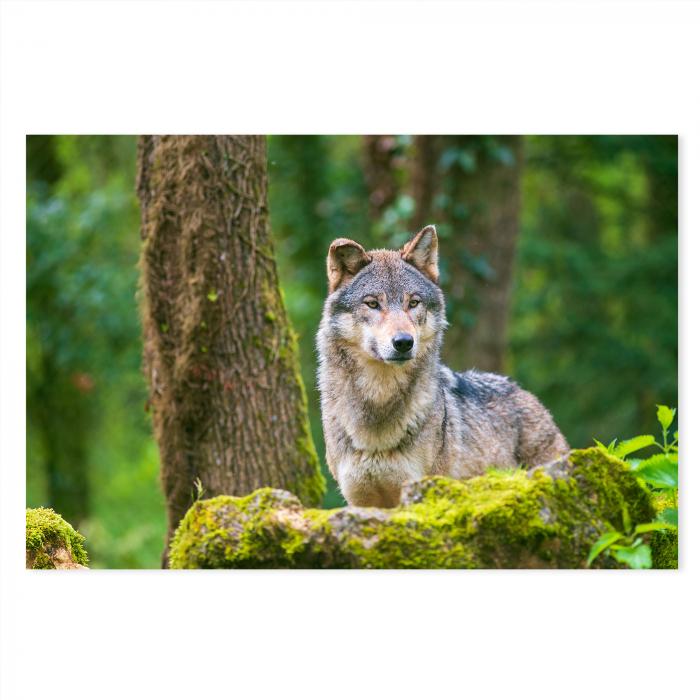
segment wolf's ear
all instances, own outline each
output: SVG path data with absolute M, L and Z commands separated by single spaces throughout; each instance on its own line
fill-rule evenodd
M 438 242 L 436 228 L 432 224 L 424 228 L 418 233 L 408 242 L 404 245 L 400 252 L 403 260 L 415 267 L 436 284 L 439 278 L 438 261 Z
M 349 280 L 371 261 L 370 257 L 359 243 L 345 238 L 335 239 L 330 246 L 327 261 L 327 268 L 329 291 L 333 292 Z

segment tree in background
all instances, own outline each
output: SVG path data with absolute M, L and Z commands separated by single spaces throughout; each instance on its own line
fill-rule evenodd
M 381 220 L 385 213 L 396 201 L 401 191 L 405 174 L 407 138 L 393 135 L 369 135 L 362 137 L 363 150 L 362 154 L 364 175 L 369 195 L 369 209 L 370 217 L 376 221 Z
M 319 503 L 325 488 L 309 429 L 305 390 L 299 372 L 296 339 L 287 317 L 280 292 L 268 222 L 266 145 L 264 137 L 145 137 L 139 141 L 138 192 L 142 209 L 142 286 L 144 297 L 144 370 L 150 386 L 150 401 L 156 438 L 160 447 L 162 478 L 167 501 L 169 539 L 200 488 L 206 496 L 244 494 L 262 486 L 275 486 L 292 491 L 308 504 Z
M 448 318 L 451 324 L 450 332 L 446 334 L 443 354 L 446 362 L 457 369 L 477 368 L 485 371 L 504 372 L 506 367 L 513 267 L 520 222 L 520 183 L 522 167 L 522 137 L 460 136 L 417 136 L 415 140 L 415 153 L 412 165 L 412 194 L 415 204 L 411 228 L 416 231 L 428 223 L 437 223 L 440 242 L 441 282 L 448 301 Z

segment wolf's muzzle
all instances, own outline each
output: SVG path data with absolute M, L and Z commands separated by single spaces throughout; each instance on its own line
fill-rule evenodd
M 400 353 L 406 353 L 410 351 L 413 347 L 414 341 L 413 337 L 409 334 L 405 332 L 401 332 L 396 335 L 392 338 L 392 343 L 395 350 Z

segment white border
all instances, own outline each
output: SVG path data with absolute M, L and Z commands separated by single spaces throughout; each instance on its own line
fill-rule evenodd
M 688 399 L 698 387 L 691 316 L 699 285 L 690 265 L 698 259 L 700 169 L 700 111 L 697 104 L 698 6 L 692 2 L 248 3 L 113 3 L 6 2 L 0 5 L 1 326 L 0 544 L 2 548 L 0 698 L 204 697 L 222 691 L 242 697 L 447 697 L 452 696 L 565 698 L 616 697 L 697 697 L 696 644 L 689 631 L 698 629 L 697 519 L 689 505 L 697 480 L 697 410 Z M 680 572 L 134 572 L 44 573 L 23 571 L 24 443 L 24 134 L 29 133 L 137 133 L 141 132 L 205 133 L 680 133 L 681 141 L 682 395 L 682 568 Z

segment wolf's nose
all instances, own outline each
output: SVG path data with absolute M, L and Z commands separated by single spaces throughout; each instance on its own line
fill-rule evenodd
M 404 353 L 412 349 L 414 342 L 413 337 L 407 333 L 403 332 L 399 333 L 392 338 L 392 343 L 396 351 Z

